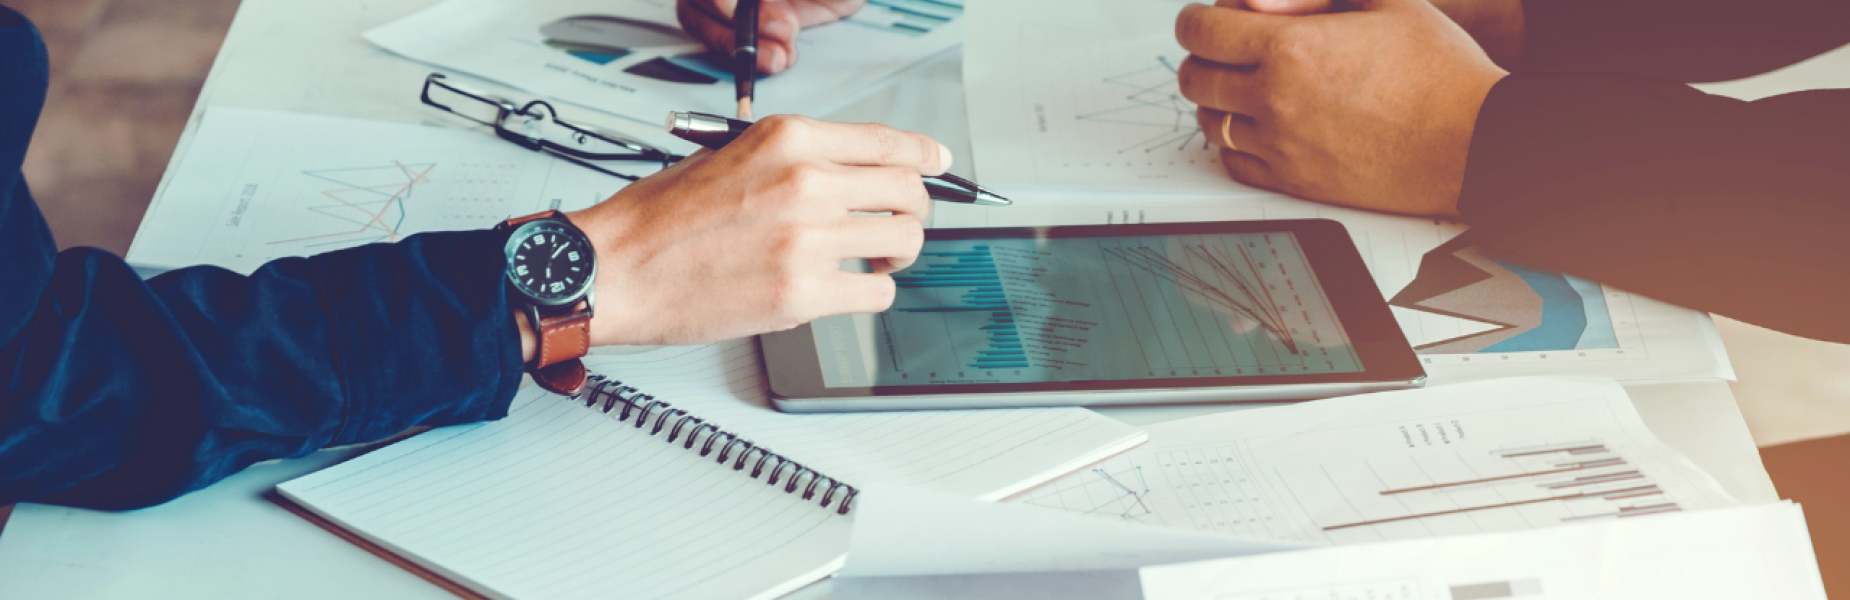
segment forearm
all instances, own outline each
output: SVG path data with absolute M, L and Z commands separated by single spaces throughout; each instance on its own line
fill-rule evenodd
M 1761 0 L 1747 3 L 1723 0 L 1520 0 L 1525 40 L 1521 70 L 1533 72 L 1586 72 L 1638 74 L 1685 82 L 1730 80 L 1761 73 L 1850 43 L 1850 0 Z M 1494 5 L 1506 0 L 1483 0 L 1483 4 Z M 1481 0 L 1461 0 L 1468 5 Z
M 29 500 L 118 510 L 158 503 L 211 483 L 260 460 L 303 455 L 323 447 L 378 440 L 414 425 L 446 425 L 501 417 L 520 379 L 518 335 L 501 285 L 499 245 L 490 231 L 419 235 L 402 242 L 270 263 L 248 277 L 210 267 L 183 269 L 143 283 L 117 258 L 90 249 L 64 252 L 25 329 L 0 350 L 0 372 L 8 383 L 0 407 L 0 503 Z
M 1819 91 L 1777 97 L 1750 103 L 1707 95 L 1677 83 L 1620 75 L 1516 74 L 1497 84 L 1483 105 L 1473 140 L 1459 207 L 1478 244 L 1494 252 L 1593 279 L 1659 299 L 1818 339 L 1850 342 L 1850 323 L 1841 318 L 1842 307 L 1850 303 L 1850 272 L 1839 259 L 1850 254 L 1850 194 L 1850 91 Z

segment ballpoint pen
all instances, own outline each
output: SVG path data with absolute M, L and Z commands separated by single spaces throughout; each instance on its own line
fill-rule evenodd
M 709 114 L 693 112 L 670 112 L 666 125 L 669 133 L 707 148 L 716 150 L 724 147 L 744 133 L 753 123 Z M 929 176 L 924 179 L 929 196 L 935 200 L 990 206 L 1002 206 L 1011 205 L 1012 201 L 959 176 L 947 173 L 937 176 Z
M 733 70 L 737 103 L 737 117 L 742 120 L 752 120 L 752 104 L 757 67 L 757 32 L 760 0 L 739 0 L 734 15 L 734 37 Z

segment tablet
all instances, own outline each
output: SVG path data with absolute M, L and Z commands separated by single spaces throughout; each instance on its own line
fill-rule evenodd
M 773 399 L 780 409 L 795 412 L 1297 400 L 1420 386 L 1426 376 L 1342 224 L 1327 219 L 1034 228 L 929 230 L 917 263 L 893 275 L 897 292 L 892 308 L 880 313 L 826 317 L 797 328 L 760 337 Z

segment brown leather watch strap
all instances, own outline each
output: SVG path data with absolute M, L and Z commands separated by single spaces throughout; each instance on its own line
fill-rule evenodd
M 536 382 L 549 391 L 568 395 L 577 393 L 585 383 L 588 375 L 580 359 L 587 354 L 590 347 L 589 326 L 592 314 L 587 303 L 581 302 L 570 312 L 562 315 L 540 318 L 533 326 L 538 344 L 534 361 L 529 370 Z
M 543 218 L 548 218 L 564 214 L 557 210 L 548 210 L 524 216 L 511 218 L 504 222 L 506 227 L 516 227 L 527 222 Z

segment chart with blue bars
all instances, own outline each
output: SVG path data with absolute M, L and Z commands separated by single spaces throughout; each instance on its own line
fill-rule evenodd
M 1028 382 L 1360 372 L 1360 361 L 1291 234 L 1280 233 L 1100 238 L 1002 239 L 927 242 L 914 266 L 893 275 L 897 290 L 893 307 L 872 321 L 878 330 L 862 337 L 872 344 L 860 362 L 876 385 L 926 385 L 938 383 Z
M 908 36 L 920 36 L 930 33 L 962 16 L 964 9 L 963 0 L 868 0 L 865 6 L 848 17 L 844 21 L 873 29 Z
M 901 312 L 922 313 L 970 313 L 980 317 L 982 335 L 987 343 L 984 349 L 976 350 L 972 361 L 964 365 L 974 370 L 1023 369 L 1031 367 L 989 245 L 976 245 L 966 252 L 921 252 L 922 269 L 913 269 L 894 277 L 897 287 L 904 290 L 949 289 L 962 291 L 956 305 L 898 308 Z

